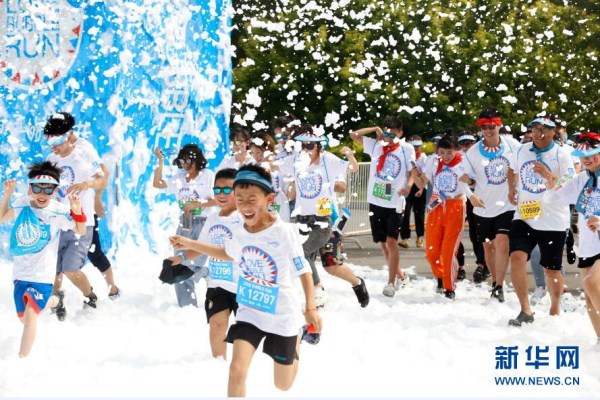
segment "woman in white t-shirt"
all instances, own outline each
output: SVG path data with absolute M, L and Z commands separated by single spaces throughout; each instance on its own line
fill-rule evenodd
M 237 125 L 232 128 L 230 134 L 230 142 L 231 154 L 224 157 L 222 161 L 215 170 L 215 173 L 222 169 L 232 168 L 237 170 L 242 166 L 253 162 L 253 159 L 249 151 L 251 136 L 249 129 L 245 126 Z
M 178 155 L 172 163 L 180 169 L 169 179 L 163 180 L 162 174 L 164 163 L 164 157 L 162 149 L 158 148 L 154 151 L 160 163 L 155 171 L 153 182 L 154 188 L 165 189 L 170 194 L 175 194 L 181 210 L 180 223 L 177 229 L 177 235 L 198 239 L 207 217 L 213 212 L 216 203 L 213 198 L 212 189 L 214 178 L 214 172 L 206 168 L 207 162 L 200 148 L 195 144 L 187 144 L 180 150 Z M 193 305 L 197 307 L 197 302 L 195 294 L 195 283 L 202 277 L 207 276 L 209 270 L 204 266 L 207 257 L 203 256 L 193 260 L 184 260 L 184 264 L 194 270 L 195 274 L 186 280 L 175 285 L 175 289 L 179 306 Z

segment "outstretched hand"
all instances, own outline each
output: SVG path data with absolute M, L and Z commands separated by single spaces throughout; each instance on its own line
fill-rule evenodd
M 170 243 L 173 247 L 174 249 L 179 250 L 186 250 L 191 248 L 190 246 L 192 242 L 192 240 L 183 236 L 179 235 L 174 235 L 169 238 Z

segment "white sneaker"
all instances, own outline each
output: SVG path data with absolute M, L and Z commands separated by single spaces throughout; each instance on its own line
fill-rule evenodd
M 406 286 L 410 281 L 410 280 L 409 276 L 405 273 L 404 275 L 404 279 L 400 279 L 397 275 L 394 285 L 394 289 L 396 290 L 399 290 L 405 288 Z
M 537 286 L 531 296 L 530 301 L 531 305 L 536 305 L 547 293 L 547 292 L 546 288 L 541 286 Z
M 325 304 L 326 296 L 323 286 L 319 286 L 314 288 L 315 302 L 317 308 L 323 308 Z
M 391 297 L 393 297 L 395 294 L 396 290 L 394 285 L 389 283 L 385 285 L 382 292 L 384 296 Z

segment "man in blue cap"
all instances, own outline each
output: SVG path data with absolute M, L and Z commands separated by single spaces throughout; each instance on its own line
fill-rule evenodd
M 559 177 L 575 174 L 571 156 L 566 149 L 559 146 L 553 141 L 556 122 L 544 114 L 535 117 L 530 123 L 533 141 L 521 146 L 512 158 L 510 167 L 514 172 L 514 177 L 510 181 L 509 199 L 517 208 L 510 228 L 509 239 L 511 272 L 512 282 L 522 309 L 516 318 L 509 321 L 509 325 L 520 326 L 524 323 L 532 323 L 534 319 L 529 300 L 526 264 L 532 250 L 537 244 L 540 248 L 541 256 L 540 264 L 544 267 L 548 289 L 551 299 L 550 315 L 558 315 L 560 311 L 560 300 L 563 290 L 562 261 L 567 229 L 569 225 L 569 207 L 549 201 L 543 194 L 554 186 Z

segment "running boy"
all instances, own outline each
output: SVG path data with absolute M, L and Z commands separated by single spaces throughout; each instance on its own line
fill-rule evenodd
M 302 326 L 301 300 L 297 295 L 294 279 L 299 278 L 302 284 L 306 306 L 304 318 L 317 332 L 321 332 L 321 320 L 315 305 L 311 270 L 304 258 L 298 231 L 294 225 L 286 224 L 276 215 L 268 211 L 274 199 L 270 173 L 255 165 L 245 165 L 237 172 L 233 183 L 236 205 L 245 222 L 233 235 L 233 239 L 225 242 L 224 248 L 175 235 L 169 239 L 176 250 L 191 249 L 225 261 L 233 261 L 239 273 L 237 288 L 237 299 L 239 306 L 235 324 L 228 330 L 227 341 L 233 343 L 233 353 L 229 376 L 228 397 L 241 397 L 246 395 L 246 381 L 251 361 L 261 341 L 265 338 L 263 351 L 274 359 L 274 381 L 277 388 L 287 391 L 293 384 L 298 370 L 299 332 Z
M 231 313 L 237 311 L 238 306 L 236 300 L 237 270 L 230 261 L 222 261 L 210 257 L 208 263 L 210 277 L 205 302 L 205 310 L 210 329 L 210 343 L 213 357 L 226 359 L 227 348 L 225 339 Z M 215 200 L 218 206 L 218 212 L 210 215 L 203 226 L 200 236 L 200 241 L 214 245 L 224 246 L 224 242 L 232 238 L 234 233 L 240 226 L 242 222 L 240 214 L 236 210 L 235 200 L 233 192 L 233 182 L 236 171 L 232 169 L 222 169 L 217 172 L 213 189 Z M 193 259 L 201 255 L 193 250 L 187 250 L 183 259 L 180 255 L 171 258 L 174 265 L 183 263 L 184 258 Z
M 15 245 L 10 247 L 14 257 L 13 277 L 14 281 L 14 300 L 19 319 L 24 325 L 18 357 L 26 357 L 31 351 L 36 334 L 37 318 L 40 312 L 48 305 L 53 308 L 62 303 L 62 296 L 52 295 L 53 284 L 55 276 L 60 231 L 72 229 L 77 235 L 86 235 L 86 218 L 82 211 L 81 201 L 77 195 L 69 196 L 70 208 L 53 199 L 59 185 L 60 170 L 53 164 L 47 161 L 34 164 L 30 169 L 28 175 L 29 190 L 28 195 L 16 199 L 9 207 L 9 202 L 16 186 L 14 179 L 4 181 L 4 196 L 0 204 L 0 222 L 6 222 L 18 218 L 10 238 Z M 25 220 L 21 219 L 27 215 L 31 216 Z M 30 235 L 27 231 L 35 233 Z M 35 226 L 33 230 L 31 224 Z

